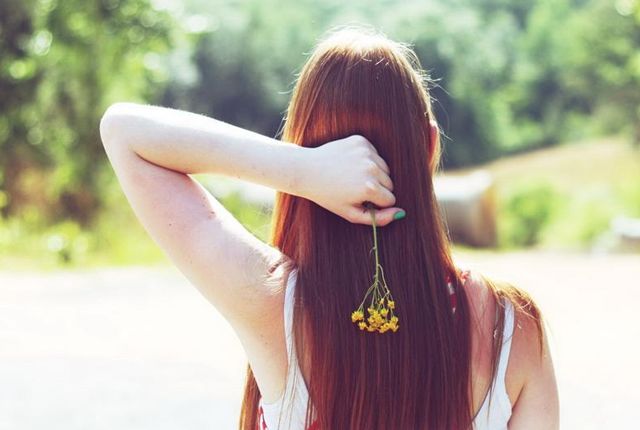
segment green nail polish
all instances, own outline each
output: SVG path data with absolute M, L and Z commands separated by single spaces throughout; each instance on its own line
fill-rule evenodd
M 406 216 L 406 212 L 403 210 L 401 210 L 395 213 L 393 218 L 394 220 L 398 220 L 403 218 Z

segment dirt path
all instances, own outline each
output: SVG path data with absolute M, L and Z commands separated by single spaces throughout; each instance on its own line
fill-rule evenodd
M 0 273 L 0 430 L 63 429 L 232 429 L 236 427 L 246 363 L 242 348 L 229 326 L 177 271 L 171 268 L 127 268 L 92 271 L 58 272 L 54 274 Z M 530 291 L 546 314 L 561 397 L 562 429 L 634 428 L 640 420 L 639 367 L 640 339 L 640 256 L 590 256 L 531 252 L 503 254 L 483 253 L 458 253 L 459 263 L 518 284 Z

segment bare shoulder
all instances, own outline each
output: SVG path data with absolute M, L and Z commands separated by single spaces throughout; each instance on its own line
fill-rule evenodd
M 534 429 L 559 429 L 559 397 L 554 367 L 543 317 L 533 317 L 525 310 L 516 308 L 514 332 L 512 343 L 512 359 L 519 364 L 518 368 L 515 372 L 517 379 L 521 381 L 522 386 L 513 404 L 509 428 L 513 430 Z
M 470 304 L 472 314 L 481 329 L 479 333 L 486 339 L 491 335 L 495 326 L 495 312 L 497 304 L 496 290 L 502 290 L 514 306 L 514 326 L 505 379 L 507 393 L 512 406 L 512 416 L 509 429 L 530 428 L 555 428 L 553 423 L 558 421 L 558 395 L 554 371 L 544 324 L 542 312 L 528 292 L 519 287 L 498 282 L 495 288 L 487 282 L 485 277 L 480 273 L 471 271 L 466 278 L 465 287 Z M 537 414 L 536 408 L 543 412 L 548 422 L 540 421 L 543 417 L 533 419 L 529 414 Z M 485 356 L 477 359 L 485 364 L 489 358 Z
M 509 430 L 534 429 L 556 429 L 559 425 L 559 404 L 557 386 L 553 364 L 546 333 L 543 314 L 531 296 L 520 287 L 508 286 L 505 294 L 514 306 L 514 325 L 505 381 L 508 396 L 512 405 L 512 415 L 509 425 Z M 474 273 L 470 278 L 471 282 L 467 282 L 470 298 L 476 313 L 491 308 L 491 302 L 496 303 L 493 287 L 487 284 L 482 276 Z M 485 315 L 485 323 L 494 317 Z
M 494 305 L 492 302 L 492 295 L 490 289 L 484 282 L 481 276 L 475 271 L 465 270 L 462 275 L 466 294 L 469 299 L 472 315 L 476 318 L 483 322 L 483 325 L 492 325 L 484 322 L 493 321 L 492 317 L 487 317 L 488 314 L 493 315 Z

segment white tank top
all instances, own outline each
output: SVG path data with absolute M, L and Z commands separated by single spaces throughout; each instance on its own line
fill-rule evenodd
M 304 430 L 305 416 L 308 398 L 308 391 L 300 370 L 295 352 L 292 355 L 293 341 L 292 326 L 295 282 L 297 277 L 297 268 L 295 268 L 289 277 L 285 293 L 284 308 L 284 324 L 287 354 L 291 358 L 288 370 L 286 387 L 284 393 L 277 401 L 267 404 L 260 400 L 259 407 L 260 418 L 259 425 L 260 430 Z M 506 303 L 503 342 L 500 354 L 498 368 L 493 382 L 494 392 L 489 406 L 489 396 L 487 395 L 473 422 L 473 430 L 507 430 L 507 424 L 511 416 L 512 408 L 506 389 L 505 379 L 514 325 L 513 305 L 507 299 Z M 313 423 L 307 430 L 315 430 Z

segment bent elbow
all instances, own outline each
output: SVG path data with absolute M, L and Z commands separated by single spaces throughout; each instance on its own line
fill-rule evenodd
M 103 145 L 111 144 L 116 141 L 121 141 L 125 138 L 126 124 L 131 108 L 135 104 L 124 102 L 118 102 L 111 105 L 107 108 L 100 121 L 99 129 L 100 135 Z
M 116 103 L 109 106 L 102 116 L 99 126 L 99 130 L 101 139 L 104 146 L 108 145 L 115 140 L 115 135 L 118 129 L 118 113 L 120 109 L 120 103 Z

